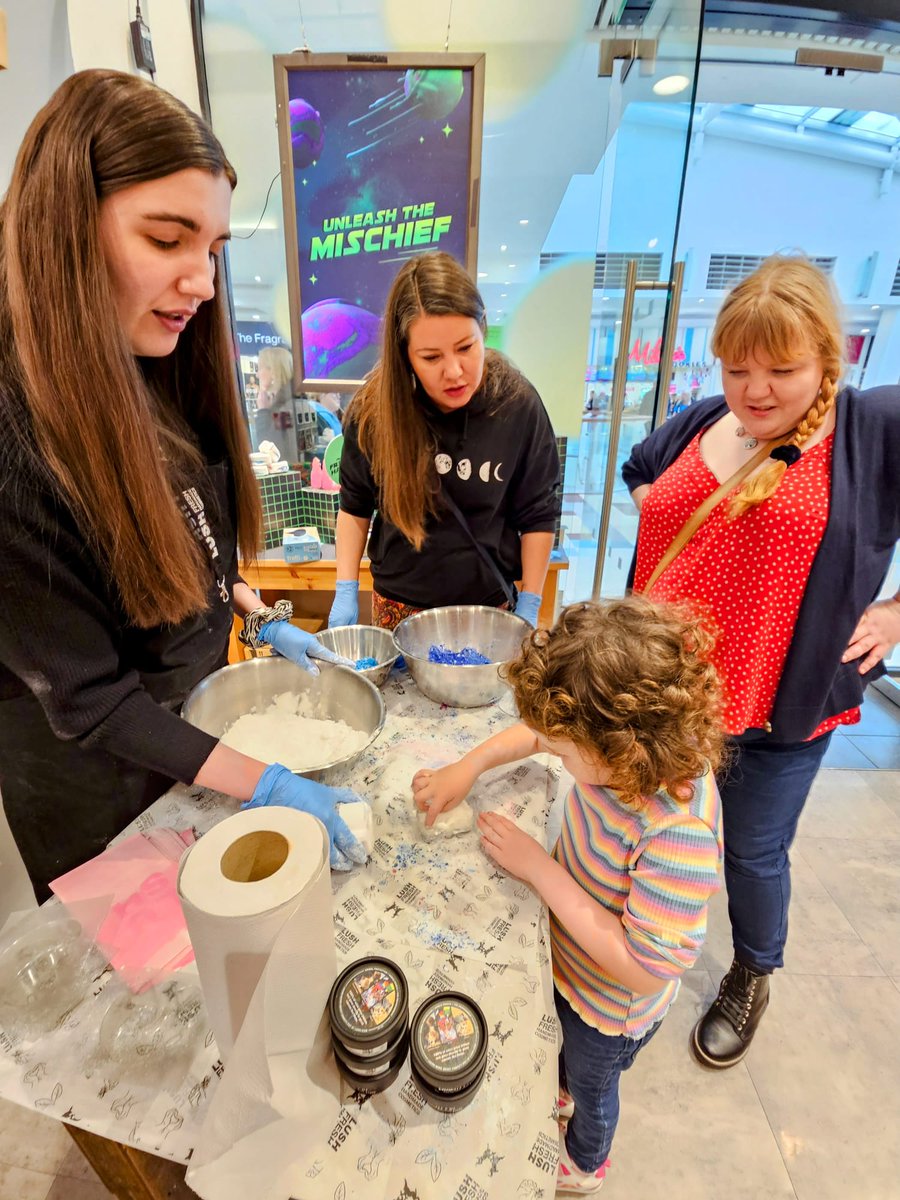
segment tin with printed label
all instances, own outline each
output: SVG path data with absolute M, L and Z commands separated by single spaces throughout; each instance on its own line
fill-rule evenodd
M 409 1019 L 407 982 L 401 969 L 389 959 L 371 956 L 352 962 L 338 977 L 331 990 L 328 1007 L 333 1039 L 342 1049 L 355 1058 L 370 1059 L 392 1054 L 407 1031 Z
M 414 1080 L 432 1107 L 445 1112 L 453 1112 L 469 1103 L 481 1085 L 487 1066 L 488 1030 L 483 1012 L 472 998 L 457 992 L 444 992 L 431 997 L 418 1008 L 411 1022 L 410 1031 L 411 1070 Z

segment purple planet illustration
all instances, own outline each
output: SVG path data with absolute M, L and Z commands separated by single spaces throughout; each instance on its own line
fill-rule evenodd
M 319 112 L 306 101 L 300 98 L 296 98 L 289 101 L 289 113 L 293 161 L 295 168 L 303 169 L 317 161 L 322 152 L 324 144 L 324 130 Z
M 380 340 L 380 318 L 369 310 L 341 299 L 332 298 L 318 301 L 302 312 L 301 321 L 305 375 L 314 378 L 337 378 L 360 379 L 374 366 L 378 356 Z

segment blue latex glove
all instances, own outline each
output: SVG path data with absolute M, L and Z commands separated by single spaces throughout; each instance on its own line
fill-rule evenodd
M 520 591 L 518 596 L 515 610 L 515 614 L 527 621 L 532 627 L 536 628 L 539 609 L 543 598 L 538 594 L 525 591 Z
M 364 864 L 367 859 L 366 851 L 335 810 L 338 803 L 364 802 L 357 794 L 348 789 L 335 789 L 294 774 L 282 765 L 276 763 L 268 766 L 261 776 L 250 800 L 241 805 L 242 809 L 279 805 L 306 812 L 318 818 L 327 829 L 330 846 L 330 863 L 332 870 L 349 871 L 354 864 Z
M 313 675 L 319 675 L 319 669 L 313 660 L 319 659 L 325 662 L 351 667 L 356 667 L 354 663 L 323 646 L 315 636 L 286 621 L 271 621 L 261 626 L 257 636 L 259 641 L 270 646 L 278 654 L 292 661 Z
M 337 580 L 335 587 L 335 596 L 328 619 L 328 628 L 357 624 L 359 615 L 358 596 L 360 583 L 356 580 Z

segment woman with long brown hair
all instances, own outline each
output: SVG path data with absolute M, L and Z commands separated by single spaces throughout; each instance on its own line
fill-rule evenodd
M 711 1069 L 729 1068 L 745 1056 L 769 1001 L 770 974 L 783 965 L 790 896 L 790 848 L 803 807 L 835 727 L 857 722 L 865 686 L 884 671 L 883 658 L 900 638 L 900 596 L 878 601 L 900 530 L 900 388 L 881 387 L 863 391 L 839 386 L 844 342 L 838 305 L 827 277 L 804 258 L 774 256 L 734 288 L 720 310 L 711 345 L 722 363 L 724 394 L 692 405 L 636 446 L 622 473 L 641 514 L 633 582 L 653 600 L 687 602 L 709 619 L 719 635 L 712 657 L 727 693 L 724 722 L 733 750 L 720 782 L 724 825 L 724 866 L 735 957 L 715 1000 L 694 1029 L 691 1046 L 698 1062 Z
M 341 466 L 341 507 L 337 524 L 337 587 L 329 625 L 353 624 L 358 618 L 358 573 L 372 515 L 376 513 L 368 548 L 374 583 L 373 622 L 391 628 L 413 611 L 450 604 L 505 605 L 535 625 L 559 512 L 559 461 L 552 428 L 536 390 L 502 354 L 485 348 L 485 305 L 469 275 L 451 256 L 438 251 L 411 259 L 398 273 L 388 297 L 384 318 L 382 358 L 348 409 Z
M 251 804 L 282 803 L 313 812 L 328 826 L 336 866 L 363 852 L 334 810 L 335 792 L 233 751 L 180 719 L 176 711 L 191 688 L 225 661 L 233 611 L 245 615 L 245 636 L 315 670 L 311 657 L 332 658 L 314 639 L 287 623 L 285 602 L 266 610 L 237 573 L 238 546 L 252 559 L 259 540 L 260 506 L 238 399 L 218 259 L 226 242 L 235 172 L 208 126 L 176 99 L 150 83 L 116 71 L 79 72 L 64 83 L 34 120 L 19 152 L 0 214 L 0 535 L 5 563 L 0 584 L 0 790 L 7 816 L 39 901 L 47 897 L 49 881 L 92 856 L 177 779 L 216 788 Z

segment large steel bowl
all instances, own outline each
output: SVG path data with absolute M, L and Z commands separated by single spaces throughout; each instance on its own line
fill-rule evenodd
M 374 626 L 357 624 L 321 630 L 316 636 L 322 645 L 355 663 L 361 659 L 375 658 L 376 666 L 358 669 L 356 673 L 369 679 L 377 688 L 383 685 L 399 655 L 390 631 Z
M 278 695 L 288 692 L 309 694 L 312 704 L 312 716 L 320 719 L 341 720 L 354 729 L 366 732 L 370 736 L 365 745 L 349 754 L 311 769 L 294 772 L 319 781 L 327 781 L 338 768 L 344 768 L 375 740 L 384 725 L 385 707 L 381 694 L 371 682 L 349 668 L 335 667 L 315 677 L 286 658 L 273 656 L 251 659 L 224 667 L 210 675 L 191 691 L 182 707 L 182 717 L 214 737 L 220 737 L 241 715 L 264 709 Z
M 478 707 L 494 702 L 505 692 L 506 685 L 499 675 L 499 667 L 516 656 L 530 627 L 522 618 L 493 607 L 472 605 L 443 607 L 423 611 L 401 621 L 393 633 L 396 646 L 405 659 L 410 672 L 419 689 L 429 698 L 453 707 Z M 429 662 L 429 649 L 436 645 L 458 652 L 469 646 L 489 658 L 490 664 L 455 666 Z

